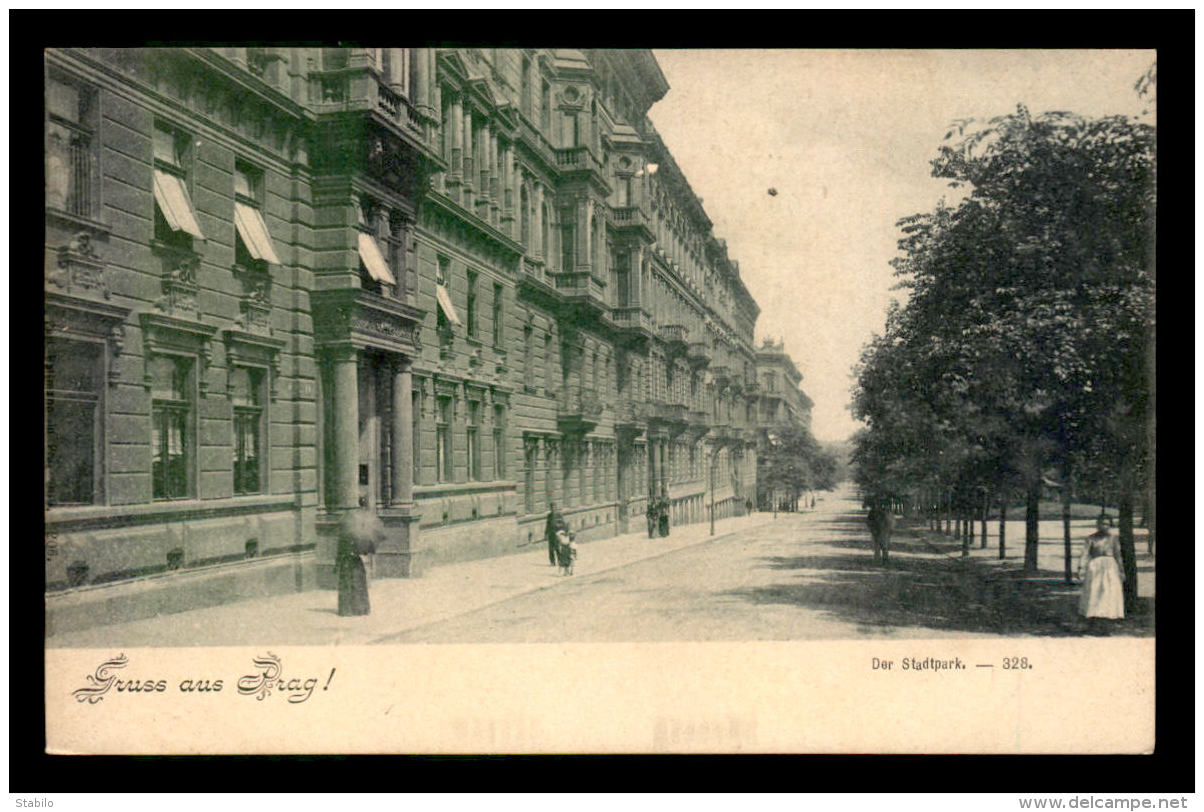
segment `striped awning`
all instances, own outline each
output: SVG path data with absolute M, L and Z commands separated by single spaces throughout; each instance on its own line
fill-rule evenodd
M 462 324 L 457 314 L 451 301 L 449 293 L 444 285 L 440 284 L 436 286 L 436 296 L 438 304 L 448 321 L 457 326 Z
M 182 178 L 158 169 L 154 169 L 154 194 L 156 202 L 169 227 L 176 231 L 183 231 L 199 239 L 205 239 L 197 221 L 186 186 Z
M 265 261 L 272 264 L 280 264 L 269 233 L 260 211 L 252 206 L 239 202 L 235 202 L 235 226 L 249 253 L 254 259 Z
M 395 285 L 396 282 L 375 240 L 368 233 L 360 232 L 358 236 L 358 247 L 360 258 L 372 279 L 383 284 Z

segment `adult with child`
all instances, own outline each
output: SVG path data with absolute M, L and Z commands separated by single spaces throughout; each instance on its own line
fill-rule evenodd
M 565 519 L 558 509 L 554 501 L 549 499 L 548 505 L 549 509 L 545 524 L 545 536 L 548 546 L 549 566 L 556 566 L 558 562 L 558 546 L 557 533 L 561 531 L 568 532 L 569 528 Z

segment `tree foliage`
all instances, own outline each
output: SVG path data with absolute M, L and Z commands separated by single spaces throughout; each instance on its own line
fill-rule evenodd
M 1014 113 L 984 122 L 956 121 L 932 163 L 933 174 L 965 192 L 959 202 L 900 219 L 899 255 L 892 263 L 908 300 L 888 313 L 885 333 L 867 345 L 857 368 L 852 410 L 868 427 L 856 438 L 855 465 L 862 489 L 898 496 L 929 492 L 968 494 L 1040 489 L 1043 473 L 1052 467 L 1088 480 L 1113 479 L 1119 492 L 1132 491 L 1145 469 L 1149 374 L 1147 344 L 1153 324 L 1154 129 L 1145 123 L 1118 115 L 1094 120 L 1058 111 L 1033 117 L 1022 104 Z

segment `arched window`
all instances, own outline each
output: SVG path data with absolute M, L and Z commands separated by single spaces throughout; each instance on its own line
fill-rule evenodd
M 545 202 L 541 206 L 540 218 L 541 236 L 541 249 L 543 257 L 546 263 L 550 259 L 549 248 L 549 231 L 550 227 L 549 220 L 549 211 Z
M 525 249 L 529 247 L 530 227 L 529 221 L 530 217 L 529 195 L 525 185 L 521 188 L 520 201 L 520 241 Z

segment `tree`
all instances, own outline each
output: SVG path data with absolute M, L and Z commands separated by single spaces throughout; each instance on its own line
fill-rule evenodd
M 1047 467 L 1088 471 L 1113 466 L 1120 508 L 1127 595 L 1135 598 L 1136 579 L 1132 543 L 1132 495 L 1148 465 L 1149 353 L 1154 288 L 1147 268 L 1152 251 L 1153 129 L 1123 116 L 1092 120 L 1061 112 L 1034 117 L 1021 105 L 1016 113 L 982 122 L 958 122 L 933 164 L 933 174 L 969 191 L 959 204 L 901 219 L 901 256 L 892 263 L 910 294 L 906 305 L 888 314 L 886 333 L 868 346 L 858 369 L 853 411 L 867 423 L 869 434 L 858 440 L 859 481 L 890 489 L 936 489 L 942 496 L 1020 484 L 1028 502 L 1025 568 L 1037 568 L 1036 506 Z

